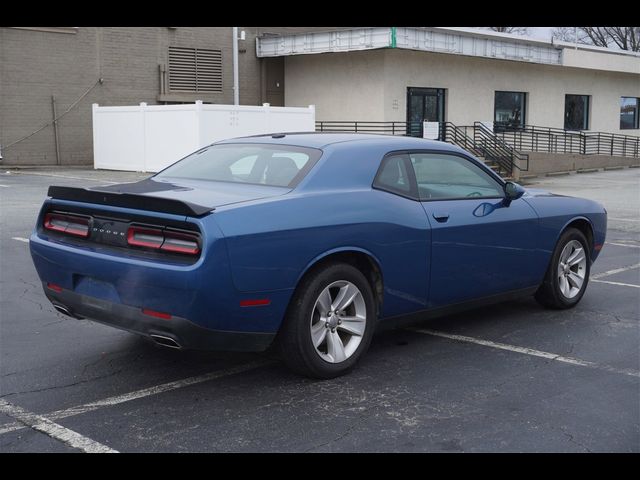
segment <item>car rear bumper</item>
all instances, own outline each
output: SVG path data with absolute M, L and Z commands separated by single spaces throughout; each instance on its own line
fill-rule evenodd
M 233 285 L 225 244 L 216 237 L 205 242 L 201 258 L 195 264 L 181 265 L 143 258 L 94 246 L 78 246 L 34 232 L 30 238 L 30 249 L 35 268 L 42 282 L 55 284 L 65 291 L 111 303 L 137 312 L 142 308 L 171 314 L 173 318 L 185 319 L 204 331 L 275 334 L 279 329 L 291 295 L 291 290 L 259 292 L 239 292 Z M 246 300 L 269 298 L 270 303 L 248 307 L 242 306 Z M 209 237 L 215 237 L 215 233 L 209 233 Z M 206 231 L 203 225 L 201 231 Z
M 272 333 L 224 331 L 205 328 L 184 318 L 172 315 L 171 318 L 159 318 L 143 313 L 142 309 L 109 301 L 63 289 L 60 291 L 49 288 L 47 282 L 43 282 L 44 293 L 58 310 L 76 318 L 85 318 L 134 333 L 150 337 L 157 343 L 167 347 L 203 350 L 240 351 L 262 351 L 268 348 L 276 335 Z

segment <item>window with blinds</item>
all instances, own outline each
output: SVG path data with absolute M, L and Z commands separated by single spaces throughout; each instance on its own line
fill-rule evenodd
M 221 50 L 177 47 L 169 47 L 169 90 L 175 92 L 207 92 L 222 93 L 222 54 Z

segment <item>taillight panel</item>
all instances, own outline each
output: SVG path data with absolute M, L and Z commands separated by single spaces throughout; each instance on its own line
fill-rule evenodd
M 170 229 L 161 229 L 151 228 L 144 226 L 133 225 L 129 227 L 127 235 L 128 244 L 132 246 L 136 246 L 189 255 L 198 255 L 200 252 L 200 236 L 194 233 L 183 231 L 178 231 Z
M 135 226 L 130 226 L 127 233 L 127 241 L 129 245 L 142 247 L 155 248 L 160 248 L 164 240 L 162 229 L 157 229 Z
M 186 229 L 176 228 L 175 223 L 169 220 L 167 225 L 148 224 L 132 219 L 113 218 L 84 214 L 62 211 L 51 211 L 44 214 L 42 229 L 57 236 L 75 238 L 112 248 L 121 248 L 135 250 L 141 255 L 152 255 L 159 258 L 163 256 L 192 261 L 201 253 L 202 243 L 200 234 L 196 231 L 190 230 L 191 224 L 186 225 Z
M 91 218 L 89 217 L 58 213 L 50 212 L 45 215 L 43 225 L 45 229 L 80 237 L 88 237 L 90 233 Z
M 165 230 L 164 234 L 165 234 L 164 242 L 160 248 L 162 250 L 193 255 L 197 255 L 200 251 L 200 244 L 199 239 L 196 235 L 189 233 L 176 232 L 168 230 Z

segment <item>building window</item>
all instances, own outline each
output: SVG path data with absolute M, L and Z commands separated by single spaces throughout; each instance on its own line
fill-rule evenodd
M 222 50 L 176 47 L 169 47 L 169 91 L 174 92 L 205 92 L 222 93 Z
M 494 118 L 494 123 L 497 128 L 519 128 L 524 127 L 526 114 L 526 92 L 521 92 L 495 91 Z
M 620 129 L 640 129 L 639 120 L 639 110 L 640 98 L 630 97 L 621 97 L 620 102 Z
M 564 126 L 565 130 L 589 130 L 589 96 L 585 95 L 565 95 L 565 117 Z

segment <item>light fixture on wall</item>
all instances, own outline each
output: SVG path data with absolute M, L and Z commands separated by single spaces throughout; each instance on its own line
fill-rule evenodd
M 239 35 L 238 39 L 239 45 L 238 43 L 239 53 L 246 53 L 247 50 L 244 42 L 246 39 L 246 31 L 242 30 Z

